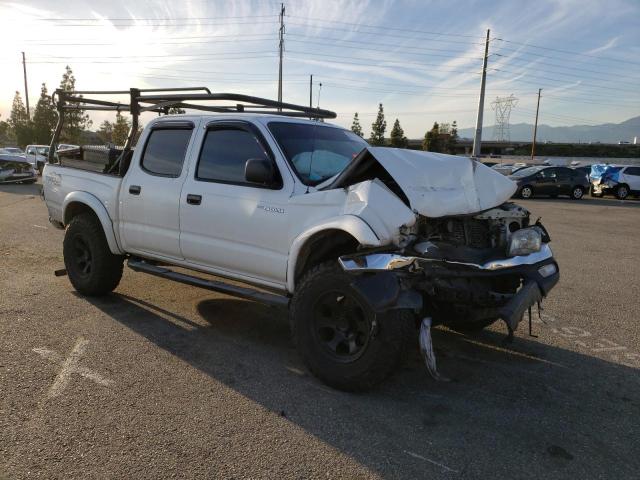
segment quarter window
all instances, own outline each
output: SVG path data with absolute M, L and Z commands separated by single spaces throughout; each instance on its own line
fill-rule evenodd
M 629 167 L 623 172 L 627 175 L 640 176 L 640 167 Z
M 192 129 L 183 128 L 181 129 L 156 129 L 152 130 L 146 144 L 141 164 L 143 169 L 152 174 L 171 177 L 176 177 L 180 176 L 189 141 L 192 133 Z
M 261 144 L 254 134 L 241 128 L 226 127 L 212 129 L 207 132 L 200 155 L 196 173 L 196 178 L 200 180 L 207 180 L 228 183 L 245 183 L 245 165 L 248 159 L 263 158 L 269 158 Z

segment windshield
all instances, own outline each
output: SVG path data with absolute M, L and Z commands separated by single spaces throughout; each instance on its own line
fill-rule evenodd
M 534 174 L 541 170 L 541 168 L 539 167 L 527 167 L 529 168 L 524 168 L 519 170 L 515 172 L 510 176 L 514 177 L 518 177 L 519 178 L 529 176 Z
M 367 147 L 367 143 L 361 138 L 352 132 L 338 128 L 321 125 L 280 122 L 269 122 L 268 127 L 301 180 L 307 185 L 316 185 L 342 171 L 360 151 Z
M 36 150 L 38 154 L 47 156 L 49 149 L 49 147 L 37 147 Z

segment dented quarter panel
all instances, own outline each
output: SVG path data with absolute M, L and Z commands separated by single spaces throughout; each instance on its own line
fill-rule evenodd
M 433 218 L 454 215 L 470 214 L 495 207 L 507 201 L 515 192 L 517 188 L 516 183 L 499 173 L 471 159 L 464 157 L 427 152 L 379 147 L 370 147 L 369 151 L 375 158 L 391 175 L 408 198 L 412 209 L 422 215 Z

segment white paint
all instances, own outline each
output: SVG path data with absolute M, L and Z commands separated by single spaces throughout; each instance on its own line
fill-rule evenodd
M 86 350 L 89 341 L 81 337 L 76 343 L 68 357 L 64 359 L 56 352 L 43 347 L 34 348 L 33 351 L 51 362 L 61 365 L 61 369 L 54 382 L 48 391 L 46 397 L 53 398 L 61 394 L 69 384 L 74 374 L 79 375 L 103 386 L 109 386 L 113 384 L 112 381 L 89 369 L 79 365 L 80 358 Z
M 451 468 L 443 464 L 427 458 L 423 456 L 410 451 L 404 450 L 404 454 L 405 453 L 412 457 L 428 462 L 441 468 L 447 471 L 455 473 L 459 473 L 459 471 Z
M 34 224 L 32 224 L 32 226 L 38 228 L 43 229 L 47 229 L 47 227 Z
M 369 147 L 369 151 L 389 173 L 407 196 L 413 210 L 427 217 L 437 217 L 475 213 L 498 206 L 508 200 L 515 192 L 517 188 L 516 183 L 492 169 L 465 157 L 428 152 L 380 147 Z

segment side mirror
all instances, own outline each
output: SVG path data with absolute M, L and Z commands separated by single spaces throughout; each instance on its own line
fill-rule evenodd
M 275 183 L 275 172 L 273 164 L 269 159 L 263 158 L 253 158 L 247 160 L 245 164 L 245 179 L 247 182 L 270 186 Z

